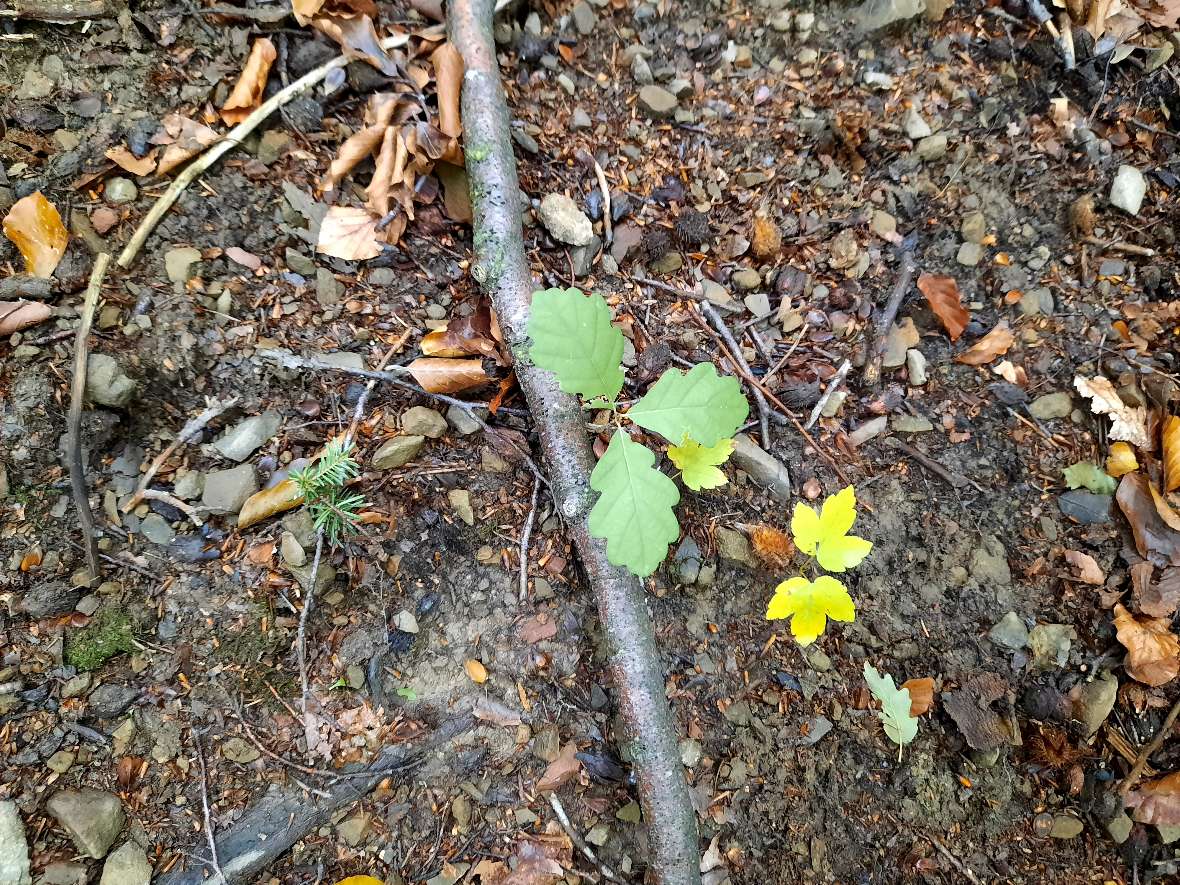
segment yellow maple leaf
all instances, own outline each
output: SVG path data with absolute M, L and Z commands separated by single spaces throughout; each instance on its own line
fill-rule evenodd
M 801 502 L 797 503 L 792 517 L 791 528 L 797 548 L 806 554 L 816 557 L 823 569 L 833 572 L 842 572 L 859 564 L 872 549 L 872 543 L 864 539 L 846 534 L 856 520 L 855 497 L 853 486 L 849 486 L 825 500 L 819 513 L 813 508 Z
M 688 488 L 698 490 L 716 488 L 727 483 L 724 473 L 716 466 L 724 463 L 733 451 L 735 443 L 733 439 L 723 439 L 711 447 L 706 447 L 685 435 L 681 444 L 669 446 L 668 454 L 673 463 L 682 473 L 682 479 Z
M 767 620 L 791 618 L 791 631 L 801 646 L 809 645 L 825 631 L 827 619 L 851 623 L 855 618 L 855 605 L 845 586 L 837 579 L 824 575 L 812 582 L 802 577 L 795 577 L 783 582 L 776 587 L 775 594 L 769 604 L 766 615 Z

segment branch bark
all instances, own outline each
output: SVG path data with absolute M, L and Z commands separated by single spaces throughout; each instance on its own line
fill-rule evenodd
M 453 0 L 447 5 L 450 40 L 461 52 L 465 65 L 462 100 L 466 164 L 473 208 L 476 263 L 471 271 L 490 296 L 516 364 L 515 372 L 535 420 L 552 488 L 594 592 L 639 785 L 639 795 L 649 830 L 655 881 L 668 885 L 693 885 L 700 882 L 700 857 L 696 821 L 678 754 L 675 728 L 666 696 L 665 681 L 642 586 L 630 573 L 609 563 L 605 544 L 589 535 L 588 517 L 594 498 L 588 482 L 595 462 L 577 398 L 561 391 L 553 375 L 529 364 L 525 358 L 530 300 L 535 287 L 524 255 L 518 181 L 510 135 L 510 119 L 501 84 L 492 35 L 493 0 Z

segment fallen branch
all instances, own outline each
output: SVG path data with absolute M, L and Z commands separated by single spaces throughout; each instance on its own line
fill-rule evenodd
M 215 839 L 214 846 L 226 884 L 250 882 L 297 842 L 333 819 L 336 812 L 355 803 L 391 774 L 419 765 L 453 739 L 473 728 L 476 720 L 468 713 L 446 720 L 429 737 L 414 746 L 399 745 L 384 748 L 371 765 L 350 773 L 361 775 L 326 790 L 310 790 L 272 785 L 262 797 Z M 190 866 L 177 866 L 157 879 L 157 885 L 220 885 L 210 861 L 185 855 L 198 862 Z
M 306 750 L 310 757 L 313 751 L 317 727 L 315 721 L 309 713 L 310 686 L 309 681 L 306 650 L 306 632 L 308 619 L 313 608 L 319 569 L 321 563 L 324 541 L 324 532 L 320 528 L 316 534 L 316 544 L 310 576 L 306 590 L 306 597 L 300 614 L 297 633 L 297 657 L 300 676 L 301 692 L 301 712 L 305 732 Z
M 609 564 L 605 543 L 591 536 L 587 520 L 595 497 L 588 483 L 595 461 L 577 397 L 562 392 L 554 375 L 520 360 L 515 367 L 518 381 L 532 412 L 552 487 L 594 594 L 638 782 L 638 793 L 649 830 L 654 880 L 665 885 L 693 885 L 700 882 L 700 856 L 695 816 L 677 749 L 676 730 L 666 697 L 665 680 L 642 584 L 623 568 Z M 525 259 L 518 182 L 510 133 L 510 122 L 492 37 L 493 0 L 451 0 L 447 9 L 450 40 L 462 53 L 465 69 L 462 93 L 462 114 L 477 256 L 472 272 L 489 294 L 510 352 L 525 353 L 531 294 L 536 288 Z
M 924 468 L 942 479 L 956 489 L 969 485 L 982 493 L 983 489 L 980 485 L 966 477 L 948 470 L 935 460 L 916 448 L 895 437 L 887 437 L 884 442 L 887 446 L 895 449 L 907 455 L 915 460 Z
M 66 24 L 102 17 L 107 13 L 105 0 L 16 0 L 14 9 L 0 9 L 0 17 L 34 20 L 47 23 Z
M 913 252 L 906 251 L 901 258 L 901 266 L 899 278 L 884 309 L 878 315 L 873 326 L 873 334 L 863 371 L 863 385 L 869 389 L 874 389 L 880 384 L 882 363 L 886 350 L 889 332 L 895 320 L 901 304 L 909 290 L 915 267 Z
M 707 319 L 724 342 L 729 351 L 737 369 L 748 379 L 753 379 L 753 373 L 741 350 L 740 346 L 714 307 L 708 301 L 700 300 L 697 305 L 699 310 Z M 770 409 L 761 386 L 751 380 L 749 385 L 759 413 L 760 433 L 763 449 L 769 452 L 771 445 L 769 430 L 769 419 Z
M 110 253 L 102 253 L 96 257 L 85 296 L 76 337 L 71 395 L 67 418 L 66 459 L 70 477 L 73 502 L 78 514 L 91 580 L 96 581 L 102 578 L 93 518 L 86 486 L 81 443 L 81 413 L 85 394 L 88 354 L 88 338 L 103 280 L 110 261 Z
M 579 849 L 589 862 L 595 866 L 604 878 L 611 882 L 620 883 L 624 881 L 604 862 L 599 860 L 596 855 L 579 832 L 572 824 L 560 800 L 554 792 L 548 792 L 547 797 L 550 805 L 561 825 L 573 844 Z
M 1125 796 L 1136 786 L 1143 775 L 1150 758 L 1163 744 L 1171 734 L 1175 723 L 1180 714 L 1180 700 L 1176 700 L 1161 726 L 1151 741 L 1139 754 L 1131 770 L 1118 789 L 1121 795 Z
M 173 181 L 148 212 L 119 256 L 118 266 L 128 268 L 151 232 L 187 187 L 226 153 L 238 145 L 270 115 L 323 80 L 331 71 L 344 67 L 352 60 L 352 56 L 341 55 L 312 70 L 267 100 L 205 152 L 190 163 Z M 382 48 L 391 49 L 404 45 L 409 39 L 407 34 L 398 34 L 381 41 Z
M 825 391 L 813 408 L 808 420 L 804 425 L 808 430 L 814 425 L 836 392 L 842 385 L 851 367 L 851 362 L 845 358 L 835 375 L 831 378 Z

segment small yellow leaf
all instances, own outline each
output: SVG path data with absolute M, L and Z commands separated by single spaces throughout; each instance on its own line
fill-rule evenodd
M 802 577 L 791 578 L 779 584 L 769 605 L 766 616 L 767 620 L 791 618 L 791 632 L 802 646 L 809 645 L 825 631 L 827 619 L 851 623 L 855 618 L 855 606 L 845 586 L 834 578 L 824 575 L 812 582 Z
M 1172 415 L 1168 418 L 1164 425 L 1162 433 L 1162 444 L 1164 468 L 1164 492 L 1171 492 L 1180 487 L 1180 417 Z
M 1106 471 L 1110 476 L 1117 478 L 1138 469 L 1139 465 L 1136 458 L 1134 450 L 1128 442 L 1118 441 L 1111 445 L 1110 453 L 1105 463 Z
M 68 232 L 57 209 L 39 190 L 22 198 L 13 204 L 3 222 L 3 233 L 17 246 L 25 260 L 27 273 L 37 277 L 47 278 L 51 276 L 64 255 L 68 241 Z
M 681 470 L 684 483 L 689 489 L 698 490 L 716 488 L 727 483 L 727 479 L 722 471 L 716 466 L 724 463 L 732 453 L 735 443 L 733 439 L 723 439 L 711 447 L 706 447 L 685 435 L 682 444 L 669 446 L 668 454 L 675 466 Z
M 464 668 L 467 675 L 475 684 L 480 685 L 484 684 L 488 678 L 488 674 L 484 665 L 479 661 L 475 659 L 467 659 L 464 664 Z
M 816 557 L 823 568 L 832 572 L 842 572 L 859 564 L 872 549 L 872 543 L 864 539 L 847 534 L 856 519 L 856 506 L 854 488 L 849 486 L 825 500 L 819 514 L 810 506 L 797 502 L 792 518 L 791 529 L 797 548 L 806 554 Z
M 366 875 L 357 875 L 348 877 L 338 882 L 337 885 L 386 885 L 382 880 Z

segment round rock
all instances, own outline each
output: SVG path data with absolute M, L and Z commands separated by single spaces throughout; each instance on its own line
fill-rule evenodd
M 592 222 L 570 197 L 559 193 L 553 193 L 545 196 L 541 202 L 538 212 L 541 221 L 550 234 L 558 241 L 573 246 L 586 246 L 594 236 Z

